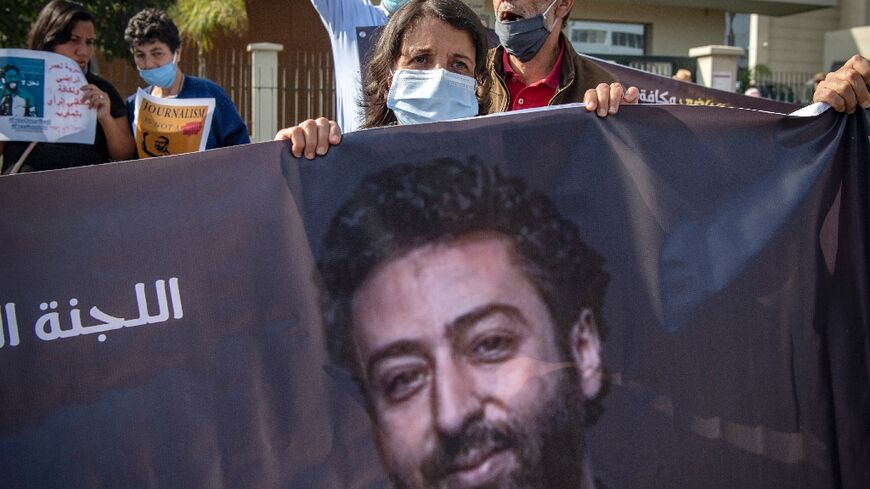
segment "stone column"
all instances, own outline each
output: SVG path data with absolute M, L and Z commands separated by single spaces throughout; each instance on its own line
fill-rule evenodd
M 710 45 L 689 49 L 689 56 L 696 58 L 698 64 L 697 83 L 712 88 L 734 92 L 737 78 L 737 62 L 744 52 L 744 48 L 716 45 Z
M 278 78 L 278 60 L 277 53 L 283 50 L 283 44 L 265 43 L 255 43 L 247 45 L 247 51 L 251 53 L 252 81 L 252 126 L 251 131 L 252 142 L 270 141 L 278 130 L 277 123 L 277 110 L 279 95 L 277 82 Z

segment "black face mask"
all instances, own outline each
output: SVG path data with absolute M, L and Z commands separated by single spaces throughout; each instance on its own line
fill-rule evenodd
M 546 16 L 558 0 L 554 0 L 544 12 L 533 17 L 509 22 L 497 22 L 494 29 L 499 39 L 500 43 L 508 53 L 525 62 L 535 57 L 547 39 L 554 26 L 546 27 Z

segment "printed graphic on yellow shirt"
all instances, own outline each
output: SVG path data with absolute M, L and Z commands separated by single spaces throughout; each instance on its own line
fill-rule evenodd
M 215 98 L 179 99 L 170 99 L 151 96 L 140 89 L 137 93 L 135 106 L 134 129 L 138 157 L 143 158 L 186 153 L 204 150 L 208 137 L 215 104 Z

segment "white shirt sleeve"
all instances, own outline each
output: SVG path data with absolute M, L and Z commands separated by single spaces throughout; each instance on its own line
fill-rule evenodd
M 335 72 L 336 98 L 336 119 L 343 132 L 355 131 L 360 124 L 361 112 L 358 103 L 361 96 L 361 80 L 356 28 L 361 27 L 378 26 L 386 24 L 388 14 L 383 7 L 372 5 L 369 0 L 311 0 L 312 4 L 319 14 L 330 38 Z

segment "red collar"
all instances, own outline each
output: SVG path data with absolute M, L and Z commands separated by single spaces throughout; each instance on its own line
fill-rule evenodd
M 528 85 L 534 85 L 543 84 L 558 90 L 561 77 L 561 70 L 565 48 L 564 41 L 560 38 L 560 47 L 556 62 L 547 76 L 543 79 Z M 514 78 L 516 81 L 520 81 L 519 77 L 511 66 L 509 59 L 509 55 L 506 50 L 503 53 L 503 65 L 506 77 L 506 79 Z

